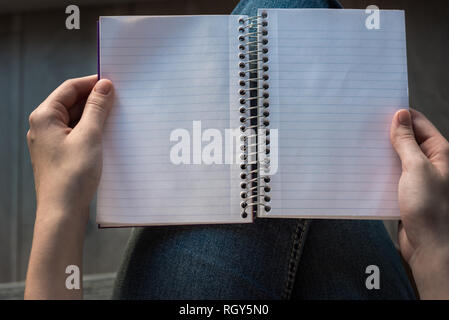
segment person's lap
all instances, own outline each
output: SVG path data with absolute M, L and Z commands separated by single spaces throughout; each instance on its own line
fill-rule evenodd
M 347 298 L 356 299 L 400 299 L 415 298 L 398 254 L 380 221 L 326 220 L 274 219 L 257 219 L 255 223 L 238 225 L 177 226 L 137 228 L 133 231 L 123 262 L 116 279 L 113 298 L 124 299 L 341 299 Z M 258 8 L 340 7 L 338 1 L 312 0 L 275 1 L 271 0 L 242 0 L 232 13 L 255 16 Z M 365 285 L 366 276 L 365 270 L 368 265 L 377 265 L 380 271 L 380 290 L 368 290 Z
M 145 228 L 135 229 L 128 247 L 124 264 L 118 275 L 114 294 L 115 298 L 182 299 L 248 299 L 252 298 L 267 299 L 283 298 L 283 292 L 289 273 L 289 264 L 295 251 L 294 244 L 298 244 L 296 251 L 301 249 L 303 244 L 293 240 L 296 233 L 301 237 L 304 226 L 304 220 L 259 220 L 252 224 L 218 225 L 178 226 Z
M 302 299 L 377 299 L 396 299 L 415 298 L 401 263 L 400 259 L 382 223 L 377 221 L 327 220 L 308 221 L 296 219 L 259 219 L 253 224 L 138 228 L 134 230 L 120 271 L 117 277 L 114 298 L 129 299 L 281 299 L 285 298 Z M 377 265 L 380 270 L 380 290 L 368 290 L 365 286 L 366 277 L 365 270 L 368 265 Z

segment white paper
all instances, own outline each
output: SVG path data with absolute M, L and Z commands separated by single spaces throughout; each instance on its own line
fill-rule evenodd
M 224 137 L 224 129 L 239 127 L 239 115 L 238 16 L 183 16 L 173 17 L 121 16 L 121 17 L 100 17 L 100 66 L 101 78 L 109 78 L 114 84 L 116 95 L 116 103 L 107 121 L 104 133 L 104 153 L 103 170 L 97 198 L 97 222 L 103 226 L 126 225 L 212 223 L 251 222 L 251 216 L 243 220 L 240 215 L 240 169 L 238 165 L 212 164 L 174 165 L 170 159 L 170 150 L 177 142 L 170 142 L 170 133 L 176 129 L 187 129 L 190 134 L 192 163 L 194 153 L 198 154 L 202 149 L 194 149 L 192 131 L 193 121 L 201 121 L 202 132 L 209 128 L 219 129 Z
M 380 29 L 367 29 L 365 22 L 369 15 L 363 10 L 290 9 L 286 10 L 260 9 L 267 12 L 269 58 L 270 128 L 279 130 L 279 170 L 271 179 L 271 211 L 267 214 L 260 208 L 260 215 L 268 217 L 303 217 L 394 218 L 399 216 L 397 200 L 397 187 L 401 170 L 398 158 L 390 144 L 389 137 L 390 122 L 397 109 L 408 108 L 408 87 L 404 11 L 380 11 Z

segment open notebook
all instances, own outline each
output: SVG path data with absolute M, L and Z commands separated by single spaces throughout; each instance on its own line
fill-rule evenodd
M 116 103 L 107 121 L 104 133 L 104 165 L 97 197 L 97 222 L 102 226 L 121 226 L 167 224 L 239 223 L 252 222 L 254 217 L 398 218 L 397 186 L 401 170 L 399 161 L 389 142 L 389 126 L 397 109 L 408 108 L 408 90 L 404 12 L 390 10 L 380 11 L 379 29 L 367 28 L 365 10 L 293 9 L 260 9 L 257 17 L 239 16 L 133 16 L 99 17 L 99 77 L 113 80 L 116 92 Z

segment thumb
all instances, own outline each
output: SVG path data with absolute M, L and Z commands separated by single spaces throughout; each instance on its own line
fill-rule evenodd
M 113 86 L 111 81 L 106 79 L 102 79 L 97 82 L 90 94 L 86 102 L 81 118 L 79 122 L 80 127 L 86 130 L 98 130 L 102 131 L 106 119 L 112 107 L 113 103 Z
M 392 122 L 390 132 L 390 136 L 391 142 L 394 148 L 400 157 L 402 164 L 404 170 L 409 167 L 418 161 L 423 159 L 425 157 L 416 141 L 415 136 L 413 129 L 412 121 L 411 116 L 409 111 L 405 109 L 400 109 L 395 115 Z

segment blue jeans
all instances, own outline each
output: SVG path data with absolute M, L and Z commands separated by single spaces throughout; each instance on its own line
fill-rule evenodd
M 274 219 L 257 219 L 253 224 L 227 225 L 172 226 L 141 228 L 134 229 L 115 283 L 113 298 L 120 299 L 415 299 L 414 294 L 402 265 L 400 258 L 381 221 Z M 242 0 L 232 13 L 255 16 L 258 8 L 341 7 L 336 0 Z M 368 265 L 377 265 L 380 271 L 380 289 L 367 290 L 365 283 L 368 276 L 365 272 Z

